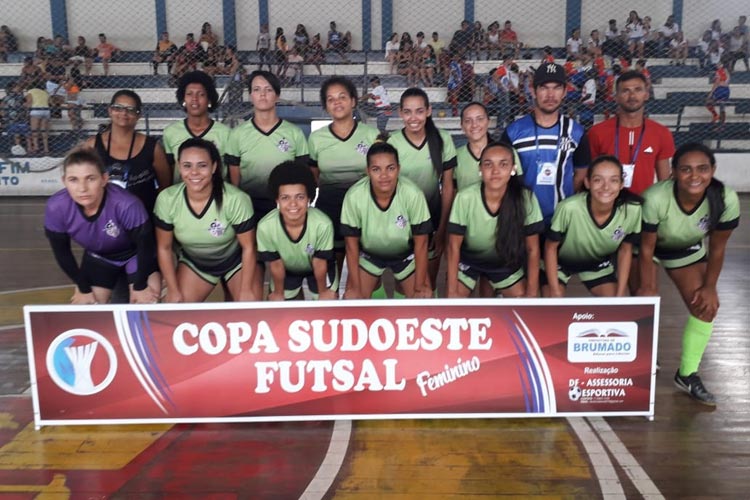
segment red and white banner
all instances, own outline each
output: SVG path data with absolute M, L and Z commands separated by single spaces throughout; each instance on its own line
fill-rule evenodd
M 592 415 L 653 415 L 659 298 L 577 299 L 366 301 L 164 305 L 144 306 L 26 306 L 25 317 L 36 425 L 54 424 L 298 420 L 388 418 L 506 417 Z

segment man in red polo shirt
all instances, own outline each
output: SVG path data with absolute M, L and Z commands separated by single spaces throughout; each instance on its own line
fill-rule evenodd
M 508 54 L 512 54 L 513 58 L 518 58 L 521 45 L 518 40 L 517 34 L 512 28 L 512 24 L 510 20 L 507 20 L 504 25 L 504 29 L 500 33 L 500 37 L 501 53 Z
M 645 117 L 645 105 L 649 97 L 649 87 L 645 76 L 637 71 L 628 71 L 621 74 L 615 85 L 615 98 L 617 105 L 616 116 L 593 126 L 588 133 L 592 159 L 605 154 L 616 156 L 624 166 L 625 186 L 634 192 L 640 194 L 656 180 L 663 180 L 670 176 L 670 166 L 669 162 L 675 151 L 672 134 L 666 127 Z

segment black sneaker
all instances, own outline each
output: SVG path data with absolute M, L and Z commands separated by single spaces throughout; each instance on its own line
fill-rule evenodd
M 689 394 L 692 398 L 701 403 L 708 406 L 716 406 L 715 398 L 704 386 L 696 371 L 688 376 L 681 376 L 678 370 L 674 378 L 675 386 Z

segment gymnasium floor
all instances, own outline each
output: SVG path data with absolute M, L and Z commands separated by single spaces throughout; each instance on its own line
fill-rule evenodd
M 559 498 L 750 498 L 750 310 L 747 299 L 750 290 L 750 196 L 742 195 L 742 222 L 730 241 L 719 286 L 722 305 L 702 368 L 703 381 L 718 397 L 717 409 L 701 406 L 673 388 L 672 377 L 678 365 L 681 329 L 687 314 L 672 285 L 663 274 L 659 356 L 662 370 L 657 377 L 656 416 L 652 423 L 642 418 L 616 418 L 339 421 L 335 422 L 187 425 L 47 427 L 34 430 L 21 311 L 22 304 L 66 303 L 71 289 L 53 260 L 42 231 L 44 198 L 0 198 L 0 413 L 0 499 L 125 498 L 163 498 L 260 499 L 329 498 L 386 499 L 534 497 Z

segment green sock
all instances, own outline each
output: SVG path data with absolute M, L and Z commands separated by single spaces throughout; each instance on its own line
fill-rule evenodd
M 679 372 L 681 376 L 687 376 L 698 371 L 699 366 L 704 352 L 711 336 L 713 326 L 713 322 L 705 322 L 691 315 L 688 318 L 684 331 L 682 341 L 682 352 Z
M 434 289 L 433 292 L 433 297 L 435 298 L 439 298 L 438 290 L 436 289 Z
M 371 299 L 387 299 L 387 295 L 384 287 L 381 282 L 379 287 L 373 291 L 371 295 Z
M 406 297 L 405 295 L 395 290 L 394 290 L 393 294 L 393 298 L 396 299 L 405 299 Z

